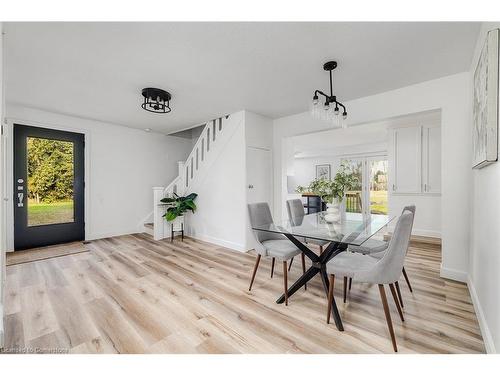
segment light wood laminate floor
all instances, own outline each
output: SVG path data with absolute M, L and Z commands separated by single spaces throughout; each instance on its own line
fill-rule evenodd
M 252 291 L 247 290 L 255 258 L 254 254 L 245 254 L 187 238 L 184 242 L 154 241 L 149 235 L 137 234 L 97 240 L 85 245 L 89 252 L 8 266 L 5 303 L 6 352 L 132 353 L 393 353 L 377 286 L 354 283 L 346 304 L 342 303 L 342 281 L 336 282 L 335 295 L 346 331 L 340 333 L 333 323 L 326 325 L 326 299 L 319 277 L 309 283 L 307 291 L 301 290 L 290 298 L 288 307 L 274 303 L 283 288 L 281 267 L 277 264 L 273 279 L 270 278 L 270 259 L 262 259 Z M 437 245 L 413 243 L 405 264 L 414 290 L 411 295 L 402 277 L 400 283 L 404 301 L 406 322 L 401 323 L 393 302 L 389 301 L 400 353 L 481 353 L 485 350 L 467 285 L 439 278 L 440 250 Z M 300 257 L 295 261 L 289 274 L 290 284 L 301 275 Z

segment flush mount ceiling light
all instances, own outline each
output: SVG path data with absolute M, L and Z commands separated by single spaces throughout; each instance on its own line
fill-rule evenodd
M 335 125 L 343 128 L 347 127 L 346 119 L 347 117 L 347 112 L 345 106 L 337 100 L 337 98 L 333 93 L 333 87 L 332 72 L 337 66 L 337 61 L 330 61 L 323 64 L 323 69 L 329 72 L 330 82 L 330 96 L 319 90 L 315 90 L 312 102 L 311 114 L 316 118 L 326 121 L 331 122 Z M 324 102 L 319 100 L 319 95 L 324 98 Z M 340 113 L 340 108 L 342 109 L 342 113 Z
M 171 99 L 171 94 L 164 90 L 156 88 L 144 88 L 142 91 L 142 96 L 145 97 L 141 107 L 147 111 L 155 113 L 168 113 L 172 110 L 169 106 L 169 102 Z

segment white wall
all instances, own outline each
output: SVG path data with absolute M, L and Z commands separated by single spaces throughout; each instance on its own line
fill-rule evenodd
M 383 93 L 354 100 L 345 103 L 350 116 L 348 121 L 350 125 L 365 124 L 399 116 L 441 109 L 442 160 L 441 234 L 443 246 L 441 272 L 442 276 L 463 281 L 467 279 L 468 261 L 469 228 L 470 196 L 470 182 L 472 174 L 470 167 L 470 108 L 471 104 L 470 89 L 470 74 L 465 72 Z M 286 177 L 282 171 L 286 154 L 286 138 L 293 136 L 327 129 L 330 125 L 311 118 L 307 111 L 299 114 L 274 120 L 274 135 L 275 203 L 275 216 L 282 217 L 287 214 L 284 205 L 286 193 Z
M 222 137 L 226 137 L 221 143 L 213 142 L 213 149 L 206 155 L 215 158 L 202 165 L 202 169 L 208 167 L 208 171 L 199 170 L 200 177 L 192 182 L 189 192 L 196 192 L 198 196 L 196 203 L 198 208 L 195 214 L 186 214 L 186 232 L 190 236 L 239 251 L 245 251 L 253 248 L 253 239 L 248 221 L 247 204 L 247 148 L 251 147 L 266 150 L 270 150 L 272 146 L 273 125 L 272 120 L 258 114 L 247 111 L 241 111 L 230 115 L 229 120 L 233 123 L 223 128 Z M 232 133 L 224 133 L 228 131 Z
M 194 192 L 198 194 L 196 202 L 198 210 L 193 214 L 187 214 L 186 219 L 186 233 L 193 237 L 241 251 L 246 250 L 246 209 L 245 128 L 245 113 L 241 111 L 230 115 L 229 120 L 233 122 L 232 126 L 223 127 L 223 132 L 232 131 L 224 143 L 217 143 L 217 139 L 211 146 L 212 150 L 206 155 L 212 157 L 216 153 L 216 159 L 202 164 L 202 168 L 209 167 L 208 173 L 199 172 L 201 177 L 193 182 L 188 193 Z
M 481 169 L 473 171 L 472 214 L 471 220 L 472 234 L 470 251 L 469 286 L 473 299 L 485 342 L 489 352 L 497 352 L 500 347 L 500 225 L 500 161 Z M 484 43 L 487 30 L 500 27 L 500 23 L 488 23 L 483 25 L 479 36 L 473 61 L 471 66 L 470 77 L 472 82 L 474 72 L 480 51 Z M 472 141 L 468 141 L 468 147 L 472 148 Z M 472 115 L 469 120 L 472 125 Z M 469 169 L 472 162 L 469 160 Z
M 4 343 L 3 314 L 4 288 L 4 284 L 6 280 L 5 265 L 5 251 L 6 247 L 5 245 L 4 212 L 4 206 L 0 203 L 0 348 L 2 348 Z M 3 63 L 3 23 L 0 21 L 0 127 L 3 123 L 4 107 L 4 86 Z M 3 136 L 0 136 L 0 199 L 3 199 L 4 181 L 4 171 L 3 164 L 4 166 L 3 149 Z
M 152 186 L 166 186 L 178 173 L 177 161 L 185 160 L 191 149 L 191 141 L 177 137 L 171 137 L 156 133 L 149 133 L 136 129 L 48 112 L 7 103 L 6 113 L 9 124 L 7 131 L 9 149 L 7 153 L 10 165 L 12 162 L 12 123 L 18 123 L 28 125 L 41 126 L 84 133 L 86 141 L 86 203 L 86 239 L 93 239 L 141 231 L 142 221 L 152 212 Z M 9 214 L 8 232 L 9 250 L 13 249 L 12 200 L 6 203 Z M 10 191 L 7 196 L 12 197 L 12 169 L 7 173 L 7 187 Z

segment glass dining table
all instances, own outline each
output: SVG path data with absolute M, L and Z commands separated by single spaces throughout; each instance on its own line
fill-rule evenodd
M 326 212 L 319 212 L 279 222 L 251 227 L 255 230 L 282 234 L 287 238 L 311 260 L 312 265 L 288 290 L 288 297 L 290 297 L 318 273 L 321 278 L 326 295 L 330 286 L 326 270 L 326 263 L 341 252 L 346 251 L 349 245 L 361 245 L 388 224 L 393 218 L 386 215 L 378 214 L 344 213 L 338 216 L 337 220 L 330 222 L 325 221 Z M 307 239 L 311 239 L 329 242 L 325 250 L 319 256 L 304 243 Z M 343 325 L 334 298 L 331 306 L 332 316 L 339 331 L 343 331 Z M 279 304 L 284 302 L 285 298 L 284 294 L 275 302 Z

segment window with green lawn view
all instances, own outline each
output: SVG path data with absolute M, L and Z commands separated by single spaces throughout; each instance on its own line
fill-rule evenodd
M 350 170 L 351 174 L 355 175 L 358 182 L 352 189 L 346 192 L 345 201 L 347 212 L 379 214 L 388 214 L 388 192 L 387 188 L 388 162 L 385 157 L 361 157 L 350 160 L 344 160 Z
M 28 195 L 28 226 L 34 226 L 54 224 L 74 222 L 73 184 L 74 180 L 74 146 L 73 142 L 31 137 L 27 137 L 27 141 Z

